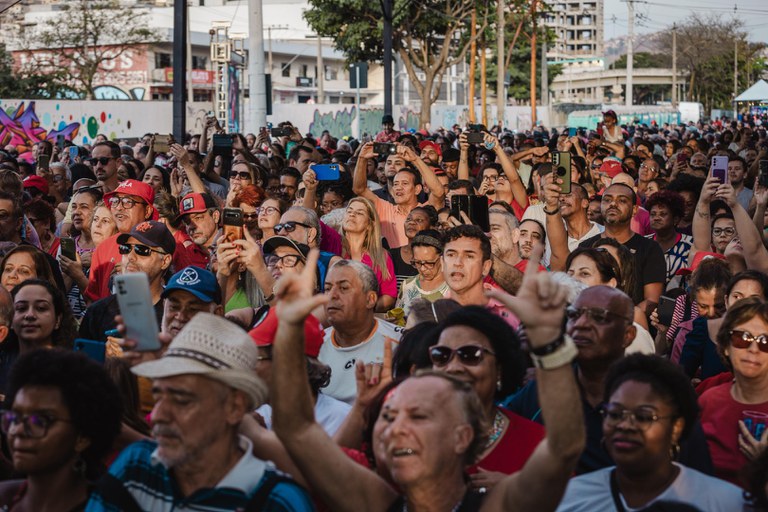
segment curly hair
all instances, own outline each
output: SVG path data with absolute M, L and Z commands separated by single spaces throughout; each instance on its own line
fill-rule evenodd
M 649 211 L 649 213 L 654 206 L 666 206 L 669 210 L 672 216 L 681 219 L 684 217 L 685 201 L 683 197 L 677 191 L 666 189 L 668 190 L 660 190 L 649 198 L 646 202 L 645 209 Z
M 625 382 L 638 382 L 648 384 L 654 393 L 675 408 L 675 417 L 683 418 L 684 426 L 680 441 L 685 440 L 692 430 L 699 413 L 698 399 L 689 379 L 679 366 L 660 356 L 635 353 L 627 356 L 619 360 L 611 366 L 606 377 L 603 400 L 607 403 L 616 390 Z
M 105 370 L 98 364 L 82 354 L 58 349 L 43 349 L 29 352 L 19 357 L 11 370 L 6 398 L 6 407 L 10 408 L 16 396 L 21 389 L 30 386 L 48 387 L 58 389 L 76 431 L 91 442 L 81 455 L 86 464 L 86 476 L 95 481 L 105 470 L 102 461 L 112 448 L 113 443 L 120 432 L 122 405 L 120 392 Z

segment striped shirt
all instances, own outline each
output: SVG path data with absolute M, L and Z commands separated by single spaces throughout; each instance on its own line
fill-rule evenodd
M 156 455 L 157 443 L 150 441 L 141 441 L 130 445 L 120 454 L 109 469 L 109 473 L 121 481 L 124 487 L 136 501 L 141 510 L 156 512 L 218 512 L 244 510 L 249 501 L 266 481 L 278 475 L 277 470 L 270 464 L 252 456 L 252 443 L 240 435 L 239 439 L 244 455 L 226 476 L 213 488 L 198 489 L 189 496 L 181 496 L 178 486 L 170 472 L 159 460 Z M 297 484 L 287 481 L 281 481 L 274 486 L 260 510 L 266 512 L 315 511 L 314 507 L 307 493 Z M 85 512 L 120 512 L 119 506 L 97 490 L 92 495 Z

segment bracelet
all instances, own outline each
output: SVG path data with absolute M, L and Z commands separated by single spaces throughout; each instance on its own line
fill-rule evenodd
M 544 207 L 543 210 L 546 215 L 555 215 L 559 213 L 559 209 L 557 207 L 554 211 L 550 211 L 545 208 L 547 207 Z
M 544 370 L 553 370 L 569 364 L 575 359 L 578 353 L 578 349 L 570 336 L 563 334 L 561 337 L 562 341 L 551 353 L 541 356 L 531 353 L 530 355 L 535 367 Z M 558 343 L 559 339 L 541 348 L 545 349 L 554 343 Z
M 548 355 L 558 350 L 561 346 L 565 344 L 565 336 L 561 335 L 553 341 L 541 347 L 533 348 L 530 350 L 531 354 L 540 357 Z

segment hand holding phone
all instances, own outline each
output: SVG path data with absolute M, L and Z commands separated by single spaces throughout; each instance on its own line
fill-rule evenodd
M 114 278 L 117 300 L 126 330 L 126 337 L 136 342 L 136 351 L 154 351 L 162 348 L 158 338 L 159 329 L 150 291 L 148 277 L 144 272 L 119 274 Z
M 728 157 L 726 156 L 715 156 L 712 158 L 711 169 L 711 175 L 717 179 L 722 184 L 728 183 L 728 173 L 727 175 Z
M 243 222 L 243 213 L 241 208 L 224 208 L 223 213 L 223 231 L 225 240 L 230 243 L 235 241 L 244 239 Z

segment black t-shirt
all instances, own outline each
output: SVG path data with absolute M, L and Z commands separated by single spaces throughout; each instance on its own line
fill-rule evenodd
M 389 250 L 395 272 L 398 290 L 401 290 L 403 282 L 408 278 L 419 274 L 416 269 L 407 262 L 402 259 L 401 254 L 400 247 Z
M 116 296 L 114 294 L 92 303 L 87 309 L 79 327 L 79 337 L 84 339 L 107 342 L 107 337 L 104 332 L 117 328 L 114 319 L 120 312 Z M 154 306 L 158 326 L 161 325 L 163 313 L 163 300 L 161 299 Z
M 635 261 L 635 290 L 624 290 L 631 297 L 636 305 L 644 300 L 643 288 L 646 284 L 659 283 L 664 284 L 666 280 L 666 263 L 662 249 L 657 242 L 635 233 L 632 237 L 623 244 L 633 253 Z M 597 235 L 580 243 L 579 247 L 593 247 L 603 236 Z

